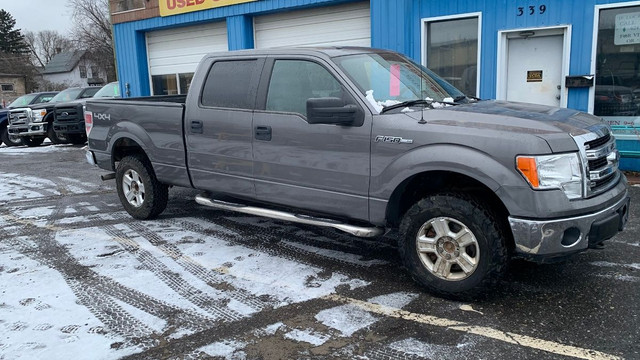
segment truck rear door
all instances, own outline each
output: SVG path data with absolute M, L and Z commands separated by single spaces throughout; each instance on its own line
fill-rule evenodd
M 256 194 L 259 200 L 362 220 L 368 220 L 368 194 L 370 170 L 371 115 L 365 116 L 361 105 L 341 84 L 339 74 L 328 64 L 313 57 L 295 56 L 269 57 L 260 83 L 257 106 L 253 123 L 253 147 Z M 308 98 L 323 98 L 327 97 L 340 98 L 346 103 L 356 105 L 362 116 L 360 122 L 347 126 L 308 123 L 306 116 L 306 106 Z
M 264 60 L 259 58 L 241 58 L 235 57 L 231 59 L 210 59 L 199 66 L 198 72 L 207 74 L 193 79 L 191 86 L 192 91 L 202 91 L 198 94 L 190 93 L 185 120 L 187 160 L 194 187 L 199 189 L 251 198 L 255 196 L 253 176 L 252 143 L 253 132 L 252 127 L 252 119 L 255 102 L 257 84 Z

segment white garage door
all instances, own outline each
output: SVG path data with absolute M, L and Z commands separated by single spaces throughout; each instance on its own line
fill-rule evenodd
M 259 49 L 289 46 L 332 46 L 336 45 L 349 46 L 370 46 L 371 42 L 370 7 L 368 2 L 360 2 L 350 4 L 317 8 L 254 17 L 255 47 Z
M 147 40 L 149 69 L 151 75 L 173 74 L 189 72 L 194 72 L 199 62 L 206 53 L 228 50 L 228 43 L 226 21 L 174 29 L 155 31 L 147 33 Z
M 228 50 L 228 43 L 226 21 L 201 25 L 157 31 L 147 33 L 147 48 L 152 95 L 170 95 L 187 93 L 196 68 L 200 60 L 208 53 Z

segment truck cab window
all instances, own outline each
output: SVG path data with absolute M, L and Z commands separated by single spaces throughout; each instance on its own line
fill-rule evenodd
M 257 60 L 237 60 L 235 61 L 218 61 L 213 64 L 205 82 L 202 93 L 201 102 L 203 106 L 245 109 L 253 109 L 255 99 L 254 90 L 252 87 L 252 78 L 257 67 Z
M 313 98 L 332 97 L 343 98 L 342 86 L 325 68 L 315 62 L 300 60 L 277 60 L 274 65 L 267 96 L 266 110 L 298 113 L 306 117 L 306 103 L 309 98 Z

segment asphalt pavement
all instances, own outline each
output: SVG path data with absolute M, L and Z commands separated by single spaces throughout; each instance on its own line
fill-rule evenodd
M 113 180 L 104 182 L 98 176 L 106 172 L 87 164 L 81 146 L 47 144 L 34 148 L 0 148 L 0 359 L 369 359 L 487 359 L 491 358 L 552 359 L 571 358 L 594 359 L 640 359 L 640 235 L 640 186 L 631 187 L 631 215 L 626 231 L 606 242 L 603 249 L 585 251 L 560 264 L 541 265 L 515 260 L 498 288 L 486 298 L 467 303 L 433 297 L 417 286 L 401 268 L 393 235 L 376 240 L 358 238 L 336 231 L 210 209 L 194 203 L 195 190 L 171 188 L 168 209 L 155 221 L 139 221 L 128 216 L 119 203 Z

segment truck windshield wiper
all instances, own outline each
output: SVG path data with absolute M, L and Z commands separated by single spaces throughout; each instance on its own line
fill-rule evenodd
M 433 101 L 429 100 L 420 99 L 416 99 L 414 100 L 410 100 L 401 102 L 397 104 L 386 106 L 380 111 L 380 114 L 384 113 L 384 112 L 399 108 L 412 106 L 419 105 L 426 105 L 430 107 Z

